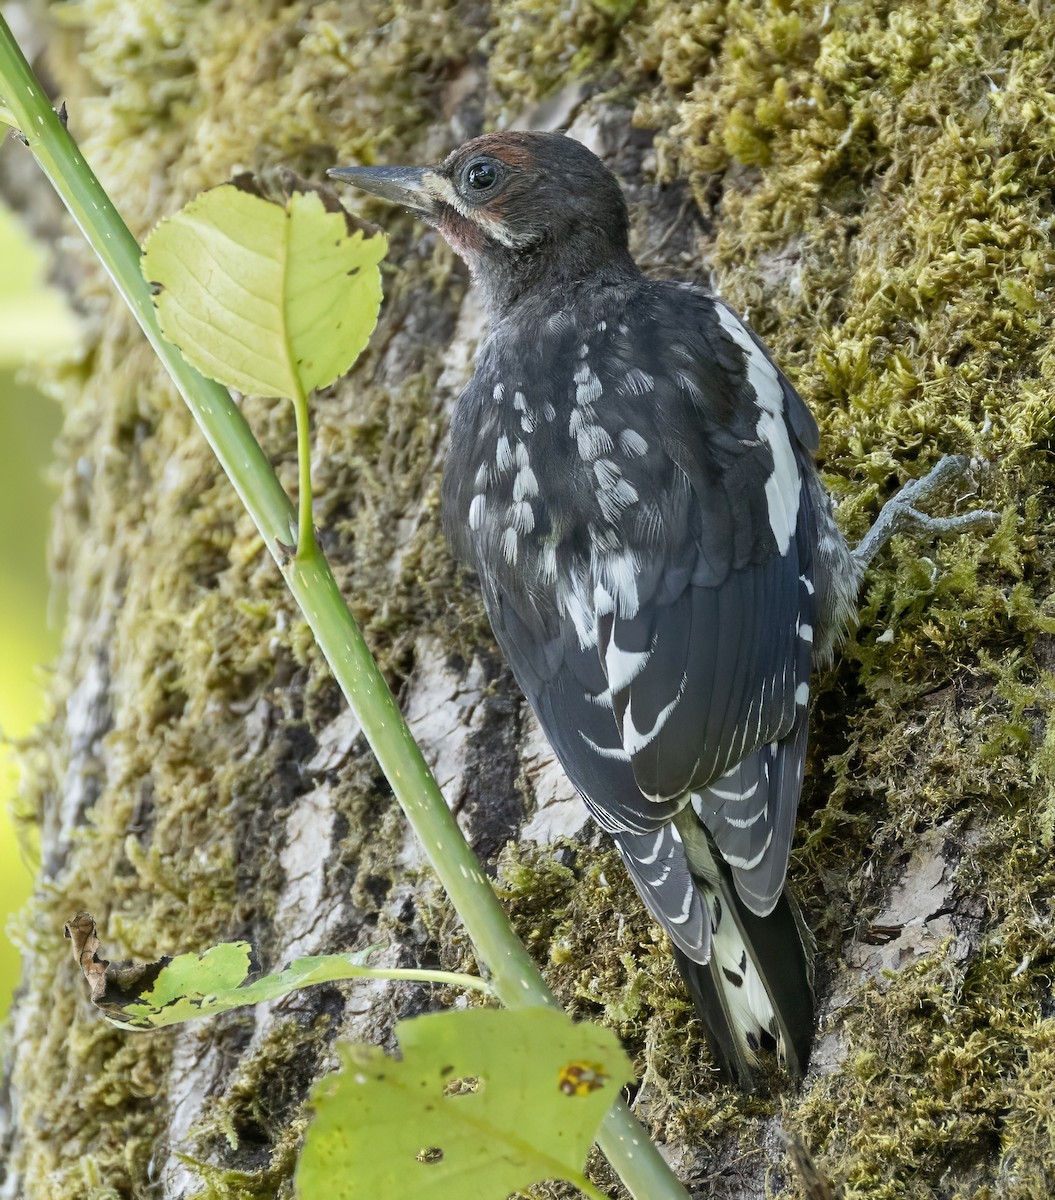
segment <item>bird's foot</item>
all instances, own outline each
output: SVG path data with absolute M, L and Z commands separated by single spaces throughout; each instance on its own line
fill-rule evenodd
M 924 477 L 910 482 L 884 505 L 869 531 L 852 553 L 862 572 L 893 536 L 911 530 L 916 530 L 939 537 L 972 529 L 991 528 L 999 522 L 1001 514 L 987 510 L 980 510 L 944 517 L 929 516 L 919 511 L 916 506 L 944 487 L 969 473 L 971 464 L 967 456 L 945 456 Z

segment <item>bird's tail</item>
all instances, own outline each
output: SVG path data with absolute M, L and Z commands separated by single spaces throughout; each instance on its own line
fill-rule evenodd
M 752 912 L 738 892 L 733 868 L 726 862 L 692 806 L 687 805 L 671 820 L 648 832 L 615 831 L 615 841 L 645 903 L 670 936 L 678 965 L 703 1021 L 715 1058 L 726 1076 L 746 1091 L 756 1090 L 763 1072 L 759 1055 L 773 1050 L 796 1081 L 805 1073 L 813 1034 L 812 941 L 786 888 L 780 891 L 766 916 Z
M 760 1081 L 760 1053 L 774 1050 L 796 1082 L 801 1079 L 807 1067 L 814 1029 L 814 1001 L 812 981 L 812 941 L 786 889 L 769 915 L 761 917 L 751 912 L 740 900 L 728 869 L 723 862 L 715 880 L 696 879 L 711 919 L 710 957 L 706 963 L 695 961 L 675 945 L 675 959 L 704 1024 L 709 1045 L 723 1073 L 747 1092 L 755 1089 Z

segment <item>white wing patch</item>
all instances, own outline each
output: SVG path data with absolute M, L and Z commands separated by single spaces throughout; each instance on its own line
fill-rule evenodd
M 797 523 L 801 486 L 801 480 L 784 419 L 783 391 L 775 367 L 753 341 L 746 329 L 736 316 L 722 304 L 715 304 L 715 312 L 724 330 L 744 351 L 749 382 L 754 392 L 760 414 L 756 429 L 757 436 L 770 449 L 773 460 L 773 470 L 765 485 L 769 522 L 780 555 L 787 554 Z
M 651 650 L 637 652 L 625 651 L 617 647 L 614 636 L 609 642 L 605 655 L 604 667 L 610 690 L 621 691 L 629 685 L 643 670 L 651 657 Z
M 580 730 L 580 736 L 595 754 L 604 759 L 626 762 L 630 762 L 630 756 L 622 747 L 605 747 L 595 742 Z
M 632 711 L 633 695 L 629 698 L 622 722 L 622 739 L 625 750 L 631 756 L 638 753 L 650 744 L 660 733 L 683 696 L 687 682 L 687 676 L 683 675 L 679 688 L 673 699 L 659 712 L 651 728 L 640 732 L 635 725 Z

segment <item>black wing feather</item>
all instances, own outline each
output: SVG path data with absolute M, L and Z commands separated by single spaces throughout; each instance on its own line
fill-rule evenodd
M 485 595 L 489 617 L 497 640 L 560 762 L 602 826 L 611 832 L 624 829 L 644 833 L 655 831 L 668 822 L 682 804 L 676 800 L 651 805 L 643 799 L 624 755 L 607 696 L 609 687 L 594 648 L 582 649 L 571 623 L 545 622 L 534 613 L 525 618 L 509 594 Z
M 797 804 L 805 744 L 804 696 L 809 684 L 810 646 L 799 630 L 813 623 L 813 595 L 807 584 L 816 529 L 802 477 L 813 469 L 807 452 L 817 433 L 811 415 L 751 334 L 726 309 L 699 293 L 651 284 L 629 298 L 624 327 L 658 332 L 633 354 L 654 380 L 650 393 L 630 408 L 624 398 L 605 416 L 606 397 L 617 397 L 628 354 L 623 345 L 574 352 L 598 373 L 595 420 L 609 422 L 613 446 L 621 423 L 647 443 L 648 452 L 617 465 L 640 499 L 609 534 L 635 557 L 634 603 L 614 594 L 613 581 L 597 563 L 596 502 L 572 445 L 569 459 L 556 422 L 536 428 L 530 453 L 559 504 L 537 518 L 557 541 L 561 559 L 555 591 L 536 586 L 536 562 L 506 562 L 499 551 L 497 526 L 470 541 L 495 634 L 564 768 L 605 829 L 629 833 L 620 846 L 630 864 L 694 792 L 700 817 L 729 863 L 745 906 L 762 916 L 771 911 L 782 887 Z M 685 852 L 676 838 L 665 847 L 666 865 L 630 866 L 656 916 L 674 908 L 661 889 L 689 869 Z M 741 810 L 717 793 L 744 792 L 754 783 L 752 821 L 744 825 Z M 464 487 L 463 512 L 472 496 L 468 462 L 444 482 L 453 492 Z M 590 607 L 597 644 L 582 644 L 583 611 Z M 578 630 L 560 588 L 578 587 Z M 475 407 L 496 431 L 495 415 L 478 396 Z M 707 955 L 703 943 L 682 948 L 698 959 Z M 659 331 L 678 327 L 680 340 L 671 344 Z M 777 526 L 793 520 L 791 537 Z M 767 389 L 765 408 L 755 388 Z

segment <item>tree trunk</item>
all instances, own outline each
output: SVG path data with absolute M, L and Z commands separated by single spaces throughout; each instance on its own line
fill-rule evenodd
M 354 372 L 313 401 L 316 519 L 343 588 L 474 846 L 498 876 L 511 913 L 562 1000 L 577 1014 L 609 1021 L 625 1039 L 643 1083 L 635 1104 L 696 1196 L 821 1196 L 827 1179 L 851 1197 L 1040 1197 L 1053 1190 L 1055 1042 L 1051 988 L 1055 744 L 1048 723 L 1055 658 L 1050 455 L 1055 409 L 1051 6 L 1043 0 L 639 3 L 302 1 L 244 6 L 168 0 L 90 1 L 74 34 L 49 35 L 45 64 L 84 152 L 139 237 L 196 192 L 246 168 L 316 175 L 337 162 L 432 162 L 486 126 L 566 127 L 607 159 L 628 187 L 637 260 L 657 273 L 711 282 L 765 338 L 822 423 L 822 463 L 848 535 L 860 536 L 886 496 L 947 451 L 975 456 L 974 482 L 946 505 L 1003 509 L 1000 529 L 934 544 L 897 540 L 867 576 L 860 626 L 815 692 L 812 749 L 791 876 L 817 940 L 820 1029 L 806 1086 L 762 1102 L 719 1087 L 666 945 L 554 762 L 491 640 L 474 586 L 452 568 L 437 521 L 438 483 L 449 412 L 483 328 L 480 307 L 448 248 L 406 217 L 349 195 L 393 235 L 381 324 Z M 51 373 L 65 409 L 52 563 L 70 610 L 49 720 L 26 757 L 42 850 L 36 893 L 21 925 L 25 973 L 9 1026 L 0 1125 L 5 1199 L 289 1197 L 309 1086 L 332 1065 L 338 1037 L 392 1045 L 392 1023 L 442 1001 L 421 987 L 319 986 L 286 1001 L 153 1035 L 119 1032 L 90 1008 L 61 929 L 77 909 L 94 913 L 109 958 L 148 958 L 245 936 L 268 971 L 297 955 L 382 943 L 384 962 L 462 967 L 473 957 L 253 526 L 142 337 L 86 251 L 68 238 L 58 245 L 88 328 L 84 364 Z M 295 485 L 292 407 L 248 399 L 244 409 L 287 484 Z M 19 168 L 19 202 L 33 213 L 47 184 Z

